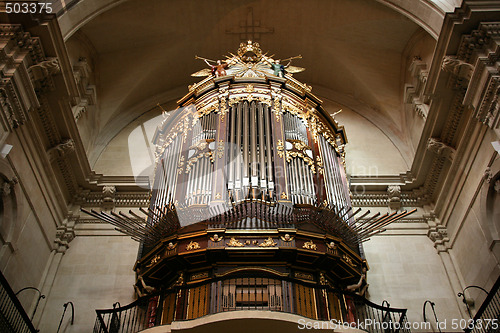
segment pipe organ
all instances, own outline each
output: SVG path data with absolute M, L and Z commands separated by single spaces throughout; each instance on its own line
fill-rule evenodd
M 257 74 L 269 75 L 271 70 L 252 62 L 250 67 L 239 58 L 239 62 L 227 69 L 228 75 L 223 79 L 205 80 L 191 87 L 191 92 L 180 101 L 178 111 L 167 117 L 155 135 L 157 162 L 151 207 L 157 216 L 168 201 L 179 209 L 206 208 L 208 216 L 217 205 L 221 209 L 250 200 L 256 200 L 269 204 L 282 204 L 288 207 L 308 206 L 312 207 L 327 206 L 334 207 L 339 214 L 345 213 L 350 206 L 349 192 L 343 158 L 343 147 L 346 142 L 344 131 L 321 107 L 321 101 L 310 93 L 310 88 L 289 76 L 287 84 L 279 77 L 258 78 Z M 344 214 L 343 222 L 352 223 L 348 214 Z M 232 71 L 240 75 L 229 76 Z
M 149 209 L 140 209 L 143 216 L 136 212 L 125 213 L 84 211 L 111 224 L 143 244 L 135 268 L 138 278 L 137 290 L 148 291 L 144 283 L 163 289 L 206 280 L 205 297 L 219 299 L 221 295 L 210 295 L 224 279 L 244 278 L 248 281 L 299 281 L 342 288 L 359 281 L 360 287 L 368 267 L 363 257 L 362 244 L 371 236 L 384 231 L 387 225 L 412 212 L 377 214 L 366 220 L 367 212 L 355 219 L 360 210 L 353 211 L 345 168 L 344 147 L 347 141 L 343 128 L 322 108 L 320 99 L 313 95 L 310 87 L 296 80 L 292 74 L 304 69 L 280 63 L 262 53 L 258 43 L 241 43 L 236 55 L 231 54 L 224 63 L 193 74 L 209 76 L 189 88 L 189 93 L 178 101 L 178 109 L 166 114 L 154 135 L 156 166 Z M 303 311 L 326 311 L 322 304 L 327 301 L 338 308 L 340 300 L 332 298 Z M 313 293 L 306 287 L 287 290 L 290 303 L 296 293 Z M 185 294 L 186 302 L 195 301 L 193 294 Z M 311 302 L 325 296 L 311 295 Z M 276 70 L 284 75 L 275 76 Z M 250 296 L 239 301 L 249 301 Z M 223 305 L 214 303 L 217 309 Z

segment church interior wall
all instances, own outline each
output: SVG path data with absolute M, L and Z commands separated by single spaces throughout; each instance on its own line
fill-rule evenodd
M 372 237 L 372 239 L 363 245 L 370 268 L 367 281 L 370 285 L 368 291 L 370 300 L 379 304 L 386 299 L 392 307 L 408 308 L 408 318 L 410 322 L 422 322 L 422 304 L 429 299 L 436 303 L 436 310 L 439 320 L 460 318 L 461 314 L 458 307 L 458 303 L 454 300 L 454 292 L 449 283 L 447 275 L 439 255 L 434 248 L 433 243 L 426 235 L 426 229 L 415 225 L 405 229 L 401 229 L 386 235 Z M 426 314 L 430 316 L 430 307 Z M 392 226 L 396 228 L 401 226 Z
M 138 253 L 138 243 L 104 225 L 106 231 L 92 232 L 87 229 L 99 229 L 99 225 L 89 225 L 87 226 L 80 226 L 77 237 L 72 241 L 70 246 L 62 258 L 54 281 L 50 296 L 45 305 L 41 319 L 37 325 L 42 332 L 55 332 L 63 311 L 62 304 L 72 300 L 75 307 L 75 318 L 74 325 L 68 325 L 69 321 L 64 323 L 69 327 L 62 327 L 62 332 L 88 332 L 92 330 L 96 315 L 95 309 L 108 309 L 117 301 L 123 306 L 134 301 L 134 291 L 135 273 L 132 269 Z
M 53 249 L 53 238 L 56 232 L 59 217 L 53 202 L 54 198 L 49 197 L 53 192 L 47 185 L 50 180 L 43 169 L 41 163 L 36 154 L 27 156 L 26 152 L 32 149 L 26 141 L 22 141 L 16 134 L 11 134 L 5 141 L 13 147 L 7 157 L 2 160 L 0 171 L 5 179 L 10 181 L 15 178 L 16 182 L 10 186 L 9 200 L 3 199 L 4 214 L 2 224 L 7 222 L 5 218 L 9 219 L 9 230 L 6 236 L 1 250 L 0 263 L 0 268 L 11 284 L 12 289 L 16 292 L 27 286 L 40 287 L 46 273 L 47 265 Z M 34 297 L 34 292 L 26 291 L 19 295 L 21 303 L 27 311 L 31 310 Z M 6 216 L 6 210 L 10 213 Z

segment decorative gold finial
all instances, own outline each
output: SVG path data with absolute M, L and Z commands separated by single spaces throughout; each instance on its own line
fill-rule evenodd
M 247 62 L 255 62 L 259 61 L 262 56 L 262 51 L 260 48 L 260 44 L 256 42 L 250 40 L 245 44 L 246 43 L 241 43 L 239 48 L 237 52 L 242 61 Z

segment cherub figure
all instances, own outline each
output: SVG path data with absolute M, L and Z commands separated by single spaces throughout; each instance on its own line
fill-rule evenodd
M 362 269 L 362 273 L 358 282 L 358 283 L 351 285 L 350 285 L 345 288 L 349 291 L 355 292 L 356 294 L 363 297 L 369 285 L 367 282 L 366 277 L 367 269 L 368 268 L 364 267 Z
M 299 55 L 299 56 L 288 58 L 283 60 L 279 60 L 279 59 L 274 60 L 268 57 L 264 57 L 264 59 L 270 66 L 273 71 L 273 75 L 280 77 L 285 77 L 285 72 L 288 72 L 295 73 L 303 71 L 304 69 L 300 67 L 290 66 L 291 63 L 293 59 L 299 59 L 303 57 Z M 284 61 L 288 61 L 288 64 L 284 65 L 281 62 Z
M 226 68 L 228 67 L 228 64 L 224 62 L 223 64 L 221 60 L 217 60 L 217 65 L 211 65 L 206 58 L 205 60 L 204 58 L 205 63 L 212 69 L 212 75 L 214 75 L 217 77 L 219 77 L 227 75 L 225 69 Z
M 274 75 L 280 77 L 285 77 L 285 69 L 288 68 L 291 62 L 291 61 L 285 66 L 281 64 L 279 59 L 278 59 L 274 61 L 274 63 L 271 62 L 270 64 L 271 68 L 274 72 Z
M 218 60 L 216 61 L 209 59 L 197 56 L 195 56 L 195 59 L 199 59 L 204 60 L 204 62 L 210 67 L 210 71 L 209 69 L 204 69 L 192 74 L 192 76 L 207 76 L 211 74 L 218 78 L 227 75 L 226 71 L 225 70 L 227 67 L 233 63 L 234 59 L 232 58 L 225 60 Z M 215 62 L 215 65 L 210 64 Z

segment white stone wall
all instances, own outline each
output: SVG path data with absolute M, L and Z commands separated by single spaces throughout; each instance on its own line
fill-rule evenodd
M 73 302 L 75 309 L 74 325 L 70 325 L 71 315 L 70 307 L 66 312 L 60 332 L 91 332 L 96 318 L 96 309 L 107 309 L 112 308 L 113 303 L 118 302 L 123 306 L 131 303 L 134 299 L 134 292 L 135 274 L 132 269 L 137 256 L 138 244 L 125 236 L 117 235 L 113 236 L 77 236 L 71 243 L 69 248 L 63 256 L 40 322 L 35 321 L 35 325 L 42 332 L 56 332 L 63 312 L 63 304 L 69 301 Z
M 370 285 L 368 289 L 368 297 L 373 303 L 381 304 L 383 300 L 387 300 L 393 308 L 407 308 L 408 321 L 418 323 L 423 322 L 423 305 L 426 300 L 430 300 L 436 304 L 435 309 L 439 320 L 450 323 L 454 319 L 462 318 L 457 301 L 460 301 L 451 287 L 440 256 L 435 249 L 431 240 L 425 234 L 411 234 L 405 235 L 401 232 L 397 234 L 390 234 L 374 237 L 364 245 L 367 260 L 370 266 L 367 281 Z M 426 315 L 433 326 L 435 322 L 431 308 L 427 303 Z

